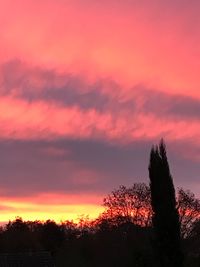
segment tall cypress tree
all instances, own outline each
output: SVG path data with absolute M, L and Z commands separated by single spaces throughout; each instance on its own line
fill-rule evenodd
M 153 212 L 153 224 L 155 235 L 155 245 L 157 258 L 160 266 L 165 267 L 182 267 L 183 265 L 182 255 L 180 245 L 180 228 L 179 217 L 178 212 L 176 207 L 175 188 L 174 190 L 173 180 L 171 175 L 167 158 L 165 145 L 163 139 L 158 146 L 152 148 L 150 156 L 149 172 L 151 195 L 151 201 Z

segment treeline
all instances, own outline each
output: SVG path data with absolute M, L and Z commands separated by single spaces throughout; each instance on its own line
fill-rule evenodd
M 49 220 L 45 222 L 35 221 L 34 222 L 28 221 L 26 222 L 19 218 L 1 227 L 0 234 L 0 253 L 47 251 L 51 252 L 56 266 L 81 267 L 87 266 L 88 267 L 119 267 L 123 266 L 128 267 L 144 267 L 149 266 L 156 267 L 175 266 L 200 267 L 200 200 L 196 198 L 192 192 L 179 188 L 175 191 L 167 160 L 165 146 L 162 141 L 159 146 L 152 148 L 150 159 L 149 170 L 150 181 L 149 185 L 142 183 L 135 183 L 132 187 L 121 186 L 104 198 L 103 203 L 105 210 L 97 219 L 93 220 L 82 217 L 77 224 L 72 221 L 66 221 L 57 225 L 54 221 Z
M 121 186 L 109 194 L 104 200 L 105 212 L 93 221 L 83 217 L 77 224 L 72 221 L 66 221 L 58 225 L 53 221 L 49 220 L 45 222 L 35 221 L 24 221 L 19 218 L 1 227 L 0 236 L 0 253 L 5 253 L 37 251 L 49 251 L 52 253 L 56 266 L 67 266 L 71 267 L 86 266 L 142 266 L 157 266 L 155 260 L 153 248 L 154 246 L 154 234 L 152 226 L 152 214 L 150 192 L 149 187 L 143 183 L 139 183 L 129 187 Z M 179 210 L 181 226 L 182 240 L 182 247 L 185 258 L 185 266 L 199 266 L 200 260 L 200 221 L 199 217 L 200 207 L 200 201 L 189 191 L 185 191 L 179 188 L 177 195 L 177 206 Z

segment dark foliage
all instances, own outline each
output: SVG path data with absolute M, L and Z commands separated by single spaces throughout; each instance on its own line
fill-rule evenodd
M 3 227 L 0 232 L 0 255 L 18 253 L 31 253 L 43 251 L 49 251 L 53 257 L 57 267 L 63 267 L 67 266 L 72 267 L 94 267 L 99 267 L 103 266 L 107 267 L 136 266 L 140 267 L 151 266 L 156 266 L 153 253 L 153 228 L 137 225 L 132 222 L 119 217 L 113 218 L 108 218 L 99 217 L 97 220 L 88 222 L 82 219 L 80 224 L 76 224 L 72 222 L 67 221 L 61 224 L 56 224 L 55 222 L 49 221 L 43 223 L 39 221 L 31 222 L 25 222 L 19 218 Z M 200 221 L 196 220 L 190 235 L 182 241 L 186 260 L 186 266 L 193 267 L 199 267 L 200 257 Z
M 57 266 L 77 266 L 86 266 L 90 267 L 97 266 L 114 266 L 118 267 L 123 266 L 148 266 L 149 262 L 153 263 L 151 243 L 151 228 L 138 226 L 131 222 L 120 221 L 116 219 L 117 223 L 113 224 L 109 219 L 100 219 L 90 222 L 81 220 L 80 224 L 75 224 L 72 222 L 67 221 L 61 224 L 57 224 L 52 221 L 47 221 L 43 223 L 39 221 L 31 222 L 24 222 L 20 217 L 14 221 L 9 223 L 1 229 L 0 236 L 0 256 L 17 254 L 15 255 L 27 255 L 27 253 L 37 253 L 45 251 L 49 251 L 53 257 Z
M 155 233 L 155 245 L 157 254 L 157 258 L 159 261 L 159 266 L 166 267 L 183 267 L 183 262 L 182 255 L 180 245 L 180 227 L 179 216 L 176 204 L 175 191 L 173 183 L 172 176 L 171 176 L 164 143 L 162 140 L 159 146 L 152 148 L 150 157 L 149 172 L 151 195 L 151 199 L 153 212 L 153 216 L 152 220 Z

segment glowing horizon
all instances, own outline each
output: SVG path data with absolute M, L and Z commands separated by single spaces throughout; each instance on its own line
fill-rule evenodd
M 93 204 L 97 200 L 93 196 L 93 202 L 91 198 L 91 203 L 84 202 L 89 200 L 85 196 L 81 197 L 81 204 L 79 204 L 80 200 L 79 200 L 78 196 L 68 196 L 67 198 L 63 195 L 49 195 L 45 195 L 19 199 L 5 198 L 0 198 L 1 206 L 0 204 L 1 214 L 1 221 L 4 222 L 15 220 L 16 217 L 20 217 L 25 221 L 33 221 L 37 220 L 41 221 L 45 221 L 49 219 L 59 223 L 69 220 L 70 221 L 78 222 L 80 218 L 84 217 L 84 218 L 88 217 L 89 220 L 95 219 L 105 210 L 101 203 Z

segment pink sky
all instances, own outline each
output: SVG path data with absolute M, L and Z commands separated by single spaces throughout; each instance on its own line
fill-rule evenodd
M 136 181 L 147 181 L 147 172 L 149 148 L 163 136 L 166 140 L 168 145 L 174 172 L 177 177 L 177 185 L 182 185 L 190 188 L 198 194 L 198 165 L 200 158 L 200 126 L 199 122 L 200 112 L 200 89 L 199 60 L 200 52 L 199 11 L 200 5 L 198 1 L 123 0 L 101 0 L 45 0 L 41 1 L 1 0 L 0 7 L 0 134 L 2 150 L 6 153 L 0 181 L 3 197 L 15 198 L 15 203 L 33 203 L 41 219 L 46 203 L 39 206 L 36 199 L 47 193 L 57 196 L 59 211 L 54 211 L 54 218 L 63 217 L 68 206 L 68 200 L 73 193 L 76 213 L 66 212 L 70 218 L 87 210 L 91 216 L 96 216 L 95 207 L 101 210 L 100 201 L 109 191 L 121 184 L 130 184 Z M 15 214 L 33 218 L 37 212 L 31 215 L 28 211 L 7 208 L 4 220 Z M 101 144 L 109 156 L 107 160 L 110 166 L 102 160 Z M 131 163 L 137 156 L 140 161 L 140 168 L 135 164 L 131 170 Z M 121 162 L 119 166 L 120 170 L 112 170 L 114 160 Z M 59 206 L 59 196 L 66 199 L 64 206 Z M 114 151 L 125 157 L 126 161 L 115 155 Z M 16 194 L 13 190 L 15 186 L 19 187 Z M 187 177 L 191 169 L 193 177 Z M 182 163 L 188 171 L 181 168 Z M 42 187 L 38 186 L 42 178 Z M 89 198 L 80 198 L 86 194 Z M 187 148 L 186 154 L 183 147 Z

